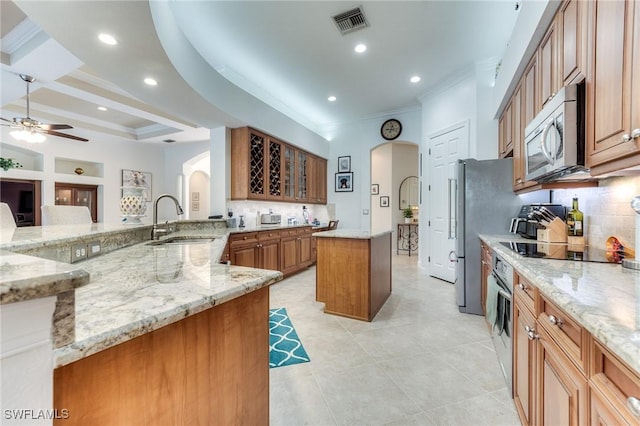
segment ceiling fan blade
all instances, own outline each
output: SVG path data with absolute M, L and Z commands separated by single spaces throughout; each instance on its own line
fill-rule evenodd
M 74 128 L 72 126 L 65 124 L 39 124 L 38 127 L 43 130 L 55 130 L 70 129 Z
M 14 122 L 13 120 L 9 120 L 2 117 L 0 117 L 0 121 L 1 120 L 11 123 L 15 123 Z
M 43 130 L 42 133 L 45 133 L 53 136 L 57 136 L 71 139 L 86 142 L 89 140 L 84 138 L 83 138 L 72 135 L 62 133 L 51 130 Z

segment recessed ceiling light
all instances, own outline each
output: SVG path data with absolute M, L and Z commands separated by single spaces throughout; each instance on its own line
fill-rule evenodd
M 358 53 L 362 53 L 366 51 L 367 50 L 367 46 L 363 44 L 359 44 L 355 46 L 354 50 Z
M 413 76 L 410 78 L 410 82 L 413 83 L 418 83 L 421 79 L 421 77 L 417 76 Z
M 100 106 L 96 108 L 99 110 L 102 111 L 107 111 L 107 108 L 102 106 Z
M 111 35 L 106 33 L 100 33 L 98 37 L 101 42 L 108 45 L 117 45 L 118 41 Z
M 144 79 L 144 82 L 148 85 L 152 86 L 156 86 L 158 84 L 156 80 L 152 78 L 148 77 Z
M 328 97 L 328 101 L 333 102 L 337 100 L 336 96 L 332 96 L 334 95 Z

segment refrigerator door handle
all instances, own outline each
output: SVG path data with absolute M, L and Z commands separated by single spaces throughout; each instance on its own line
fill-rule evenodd
M 449 178 L 448 181 L 448 239 L 457 239 L 457 224 L 458 220 L 457 199 L 457 184 L 456 179 Z

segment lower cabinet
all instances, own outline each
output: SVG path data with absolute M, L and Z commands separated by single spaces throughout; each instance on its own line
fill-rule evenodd
M 538 393 L 537 423 L 543 425 L 560 425 L 577 426 L 587 424 L 588 414 L 588 387 L 587 380 L 567 357 L 543 327 L 538 327 L 538 341 L 537 360 L 536 364 L 538 379 L 537 387 Z
M 293 274 L 311 265 L 314 261 L 314 251 L 312 245 L 312 235 L 311 227 L 301 227 L 284 230 L 232 233 L 229 237 L 227 248 L 229 255 L 223 254 L 222 263 L 226 263 L 227 260 L 233 265 L 282 271 L 284 275 Z
M 523 425 L 531 425 L 535 424 L 535 408 L 536 350 L 536 341 L 537 337 L 535 320 L 533 315 L 528 309 L 517 293 L 514 297 L 513 330 L 513 396 L 516 409 Z

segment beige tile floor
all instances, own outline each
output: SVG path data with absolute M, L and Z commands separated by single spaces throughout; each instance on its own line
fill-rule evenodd
M 323 304 L 315 302 L 315 267 L 271 287 L 270 307 L 285 307 L 299 336 L 311 359 L 309 363 L 270 369 L 270 422 L 272 426 L 290 425 L 520 425 L 502 376 L 482 317 L 459 313 L 455 305 L 453 285 L 419 274 L 416 257 L 393 255 L 393 291 L 385 305 L 371 323 L 323 314 Z

